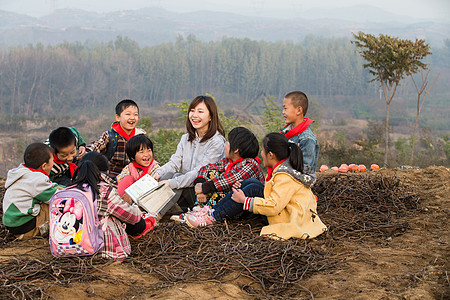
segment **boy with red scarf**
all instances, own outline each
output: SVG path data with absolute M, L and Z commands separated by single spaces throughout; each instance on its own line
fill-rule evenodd
M 27 239 L 36 236 L 48 234 L 49 209 L 48 202 L 59 187 L 54 183 L 51 182 L 48 175 L 53 165 L 53 154 L 51 148 L 43 143 L 33 143 L 28 146 L 24 153 L 24 163 L 8 172 L 5 185 L 6 189 L 3 201 L 3 223 L 11 234 L 15 235 L 19 239 Z
M 317 167 L 319 152 L 319 145 L 317 140 L 310 127 L 310 126 L 314 121 L 305 117 L 308 109 L 308 99 L 305 93 L 298 91 L 289 92 L 284 98 L 283 103 L 283 115 L 287 125 L 281 129 L 281 133 L 287 137 L 289 141 L 298 145 L 303 154 L 304 173 L 313 177 L 312 183 L 314 183 L 316 179 L 315 171 Z
M 118 185 L 117 191 L 122 198 L 125 193 L 125 189 L 132 185 L 135 182 L 147 174 L 152 175 L 156 169 L 160 167 L 160 165 L 153 157 L 153 143 L 148 137 L 142 134 L 140 134 L 130 138 L 125 147 L 126 154 L 131 161 L 131 163 L 127 165 L 117 177 Z
M 124 167 L 130 162 L 125 152 L 125 146 L 130 138 L 139 134 L 145 134 L 145 131 L 136 127 L 139 117 L 139 109 L 137 104 L 132 100 L 126 99 L 121 101 L 117 104 L 115 109 L 116 113 L 115 118 L 116 122 L 114 122 L 111 129 L 104 132 L 100 138 L 92 143 L 87 147 L 88 151 L 95 151 L 106 155 L 109 160 L 110 166 L 110 173 L 113 177 L 119 175 Z
M 72 179 L 76 166 L 74 162 L 77 158 L 82 156 L 85 152 L 85 147 L 86 145 L 79 132 L 73 127 L 59 127 L 51 132 L 48 139 L 45 143 L 50 145 L 54 152 L 53 157 L 54 164 L 49 176 L 51 181 L 62 185 L 67 186 L 72 184 Z

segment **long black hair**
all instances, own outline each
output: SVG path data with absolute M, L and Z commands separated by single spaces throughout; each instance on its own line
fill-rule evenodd
M 95 198 L 99 195 L 98 184 L 100 180 L 100 172 L 98 168 L 95 163 L 89 160 L 81 161 L 74 174 L 74 183 L 78 189 L 86 190 L 84 186 L 86 184 L 90 186 Z
M 262 142 L 262 146 L 267 156 L 270 151 L 274 154 L 279 161 L 289 158 L 289 162 L 293 168 L 300 172 L 303 172 L 303 155 L 301 150 L 297 144 L 288 141 L 285 135 L 277 132 L 272 132 L 265 136 Z

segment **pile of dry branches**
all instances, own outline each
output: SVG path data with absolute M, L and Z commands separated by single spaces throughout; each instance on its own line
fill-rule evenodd
M 343 262 L 358 257 L 358 253 L 339 253 L 334 246 L 336 242 L 344 240 L 354 242 L 400 234 L 409 227 L 404 217 L 416 210 L 418 206 L 418 197 L 410 187 L 403 185 L 398 178 L 375 175 L 359 176 L 338 175 L 320 177 L 313 190 L 318 197 L 318 213 L 330 231 L 312 240 L 291 239 L 286 242 L 258 236 L 263 224 L 257 219 L 231 221 L 204 228 L 192 229 L 182 224 L 168 223 L 161 223 L 154 231 L 143 238 L 132 242 L 132 256 L 125 261 L 133 266 L 137 271 L 156 276 L 161 280 L 160 284 L 144 287 L 135 287 L 140 293 L 166 287 L 177 282 L 202 282 L 207 281 L 221 283 L 232 281 L 239 284 L 246 293 L 257 298 L 291 297 L 312 298 L 312 293 L 300 285 L 302 280 L 314 274 L 335 271 L 343 267 Z M 55 259 L 49 255 L 38 259 L 29 257 L 0 260 L 0 283 L 2 287 L 0 297 L 29 298 L 48 297 L 46 290 L 50 284 L 90 281 L 109 277 L 100 272 L 109 262 L 98 257 Z M 2 230 L 0 234 L 0 241 L 6 238 L 6 231 Z
M 368 238 L 375 238 L 395 236 L 405 231 L 408 227 L 408 223 L 404 217 L 413 213 L 418 210 L 419 199 L 417 194 L 411 186 L 402 184 L 401 180 L 394 176 L 386 176 L 378 174 L 353 175 L 340 174 L 332 176 L 323 176 L 318 178 L 313 190 L 318 197 L 318 213 L 328 226 L 331 236 L 335 239 L 364 240 Z

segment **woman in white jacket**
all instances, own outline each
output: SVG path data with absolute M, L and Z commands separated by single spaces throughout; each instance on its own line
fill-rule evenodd
M 219 119 L 217 106 L 214 100 L 208 96 L 197 96 L 191 101 L 188 111 L 186 123 L 187 133 L 182 136 L 175 152 L 167 163 L 156 170 L 153 176 L 157 180 L 168 185 L 174 190 L 176 194 L 172 200 L 173 207 L 170 213 L 175 214 L 185 212 L 194 205 L 196 199 L 193 187 L 193 183 L 200 168 L 205 165 L 215 163 L 224 157 L 225 132 Z M 170 205 L 160 213 L 164 215 L 170 207 Z

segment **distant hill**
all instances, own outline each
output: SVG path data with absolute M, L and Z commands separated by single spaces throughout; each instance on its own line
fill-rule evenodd
M 159 8 L 146 8 L 138 10 L 120 11 L 103 14 L 73 9 L 58 10 L 47 16 L 36 18 L 0 10 L 0 47 L 33 44 L 40 42 L 44 44 L 57 44 L 66 40 L 70 42 L 79 41 L 83 43 L 89 40 L 104 42 L 114 40 L 118 35 L 127 36 L 136 41 L 142 46 L 151 46 L 167 42 L 174 42 L 177 35 L 187 36 L 192 33 L 196 38 L 204 41 L 219 40 L 224 36 L 271 41 L 302 41 L 307 35 L 313 35 L 327 37 L 351 37 L 352 32 L 362 31 L 375 34 L 383 33 L 410 39 L 417 37 L 426 39 L 433 47 L 439 47 L 443 45 L 443 41 L 450 36 L 450 24 L 443 21 L 439 22 L 416 20 L 406 17 L 391 14 L 377 8 L 366 6 L 357 6 L 347 9 L 341 9 L 311 10 L 301 18 L 291 19 L 252 17 L 230 13 L 203 11 L 188 13 L 175 13 Z M 383 22 L 373 22 L 375 16 Z

